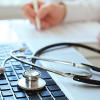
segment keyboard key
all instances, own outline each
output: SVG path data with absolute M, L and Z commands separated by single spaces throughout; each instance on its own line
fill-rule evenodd
M 7 54 L 7 57 L 11 57 L 11 55 L 9 54 Z
M 13 95 L 11 91 L 12 90 L 5 90 L 7 91 L 2 91 L 2 95 L 5 96 L 12 96 Z
M 15 70 L 21 70 L 22 69 L 21 65 L 15 65 L 13 66 Z
M 12 96 L 7 96 L 9 97 L 4 97 L 4 100 L 14 100 L 16 99 Z
M 0 79 L 0 85 L 7 84 L 8 84 L 7 80 L 6 79 L 2 79 L 1 81 Z
M 28 49 L 27 50 L 26 49 L 24 53 L 26 54 L 24 55 L 32 55 L 33 53 Z
M 17 77 L 15 76 L 11 76 L 7 78 L 10 80 L 8 81 L 17 81 Z
M 16 86 L 17 87 L 13 87 L 13 91 L 16 92 L 21 92 L 22 90 Z
M 70 100 L 66 97 L 57 97 L 56 100 Z
M 11 67 L 8 61 L 7 63 L 6 61 L 5 68 L 7 68 Z
M 17 81 L 11 81 L 10 83 L 12 87 L 15 86 L 17 86 Z
M 5 60 L 0 60 L 0 64 L 1 63 Z
M 29 100 L 26 98 L 18 98 L 20 99 L 16 99 L 19 100 Z
M 25 98 L 26 97 L 24 93 L 22 92 L 16 92 L 15 94 L 16 98 Z
M 4 49 L 7 50 L 5 49 L 10 49 L 11 48 L 9 44 L 3 44 Z
M 0 56 L 0 60 L 5 60 L 5 57 Z
M 40 92 L 40 94 L 42 97 L 46 97 L 51 96 L 49 92 L 50 91 L 44 91 Z
M 24 77 L 23 76 L 22 74 L 18 74 L 18 78 L 20 79 Z
M 46 83 L 47 86 L 52 85 L 56 85 L 56 84 L 53 79 L 45 79 Z
M 47 88 L 45 87 L 39 90 L 41 93 L 43 91 L 47 91 Z
M 27 48 L 27 45 L 25 43 L 21 44 L 26 48 Z
M 54 97 L 60 97 L 65 96 L 63 92 L 61 91 L 53 91 L 52 93 Z
M 5 57 L 7 56 L 3 53 L 4 54 L 0 54 L 0 57 Z
M 29 96 L 30 100 L 41 100 L 39 96 L 37 95 L 32 95 L 34 96 Z
M 7 71 L 5 72 L 12 72 L 13 71 L 11 67 L 7 67 L 5 70 Z
M 6 72 L 6 75 L 9 76 L 15 76 L 15 73 L 13 72 Z
M 0 55 L 6 53 L 3 51 L 3 49 L 0 49 Z M 1 48 L 1 47 L 0 47 Z
M 4 74 L 0 74 L 0 80 L 5 79 L 5 75 Z
M 48 86 L 49 90 L 52 91 L 57 91 L 61 89 L 56 85 L 51 85 L 53 86 Z
M 22 63 L 23 67 L 25 67 L 29 66 L 30 67 L 28 64 Z
M 12 50 L 6 50 L 6 52 L 5 50 L 6 54 L 10 54 L 10 51 Z
M 55 100 L 51 97 L 43 97 L 43 100 Z M 61 100 L 63 100 L 62 98 Z
M 25 70 L 29 70 L 30 68 L 30 66 L 25 66 L 24 68 Z
M 10 90 L 10 88 L 8 84 L 6 85 L 0 85 L 1 90 Z
M 27 90 L 26 93 L 29 97 L 30 96 L 37 95 L 37 91 L 36 90 L 32 91 L 31 90 Z
M 12 63 L 13 66 L 17 66 L 21 64 L 17 61 L 13 62 Z
M 18 74 L 21 74 L 25 71 L 21 70 L 16 70 L 17 75 Z
M 52 77 L 46 72 L 48 71 L 41 71 L 41 78 L 46 79 L 50 79 Z

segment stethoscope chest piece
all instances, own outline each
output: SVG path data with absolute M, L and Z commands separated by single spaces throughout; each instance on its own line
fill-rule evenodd
M 43 88 L 46 84 L 46 82 L 42 79 L 40 78 L 41 74 L 39 71 L 35 70 L 28 70 L 23 73 L 24 78 L 18 80 L 18 86 L 23 89 L 28 90 L 38 90 Z

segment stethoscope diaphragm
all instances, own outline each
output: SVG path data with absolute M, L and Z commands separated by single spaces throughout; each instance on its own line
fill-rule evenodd
M 39 90 L 43 88 L 46 84 L 46 82 L 42 79 L 40 78 L 41 74 L 39 71 L 35 70 L 28 70 L 23 73 L 24 78 L 18 80 L 18 86 L 23 89 L 28 90 Z

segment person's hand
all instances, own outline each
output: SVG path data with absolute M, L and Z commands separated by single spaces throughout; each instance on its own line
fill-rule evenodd
M 43 29 L 50 28 L 48 27 L 56 25 L 60 23 L 62 22 L 60 21 L 62 21 L 64 17 L 66 12 L 66 8 L 65 5 L 61 4 L 55 4 L 47 2 L 39 1 L 38 0 L 39 11 L 36 13 L 33 8 L 34 8 L 32 3 L 27 4 L 22 7 L 22 9 L 23 9 L 25 13 L 24 14 L 25 17 L 29 19 L 31 23 L 36 25 L 35 17 L 38 16 L 41 22 L 41 28 Z
M 97 38 L 100 42 L 100 32 L 97 37 Z

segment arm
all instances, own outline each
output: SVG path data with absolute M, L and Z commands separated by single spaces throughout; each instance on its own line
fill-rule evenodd
M 82 21 L 93 21 L 91 20 L 99 21 L 100 19 L 100 0 L 82 0 L 84 1 L 80 0 L 81 1 L 76 0 L 78 1 L 68 1 L 62 2 L 66 5 L 67 11 L 67 12 L 64 20 L 62 21 L 67 22 Z

